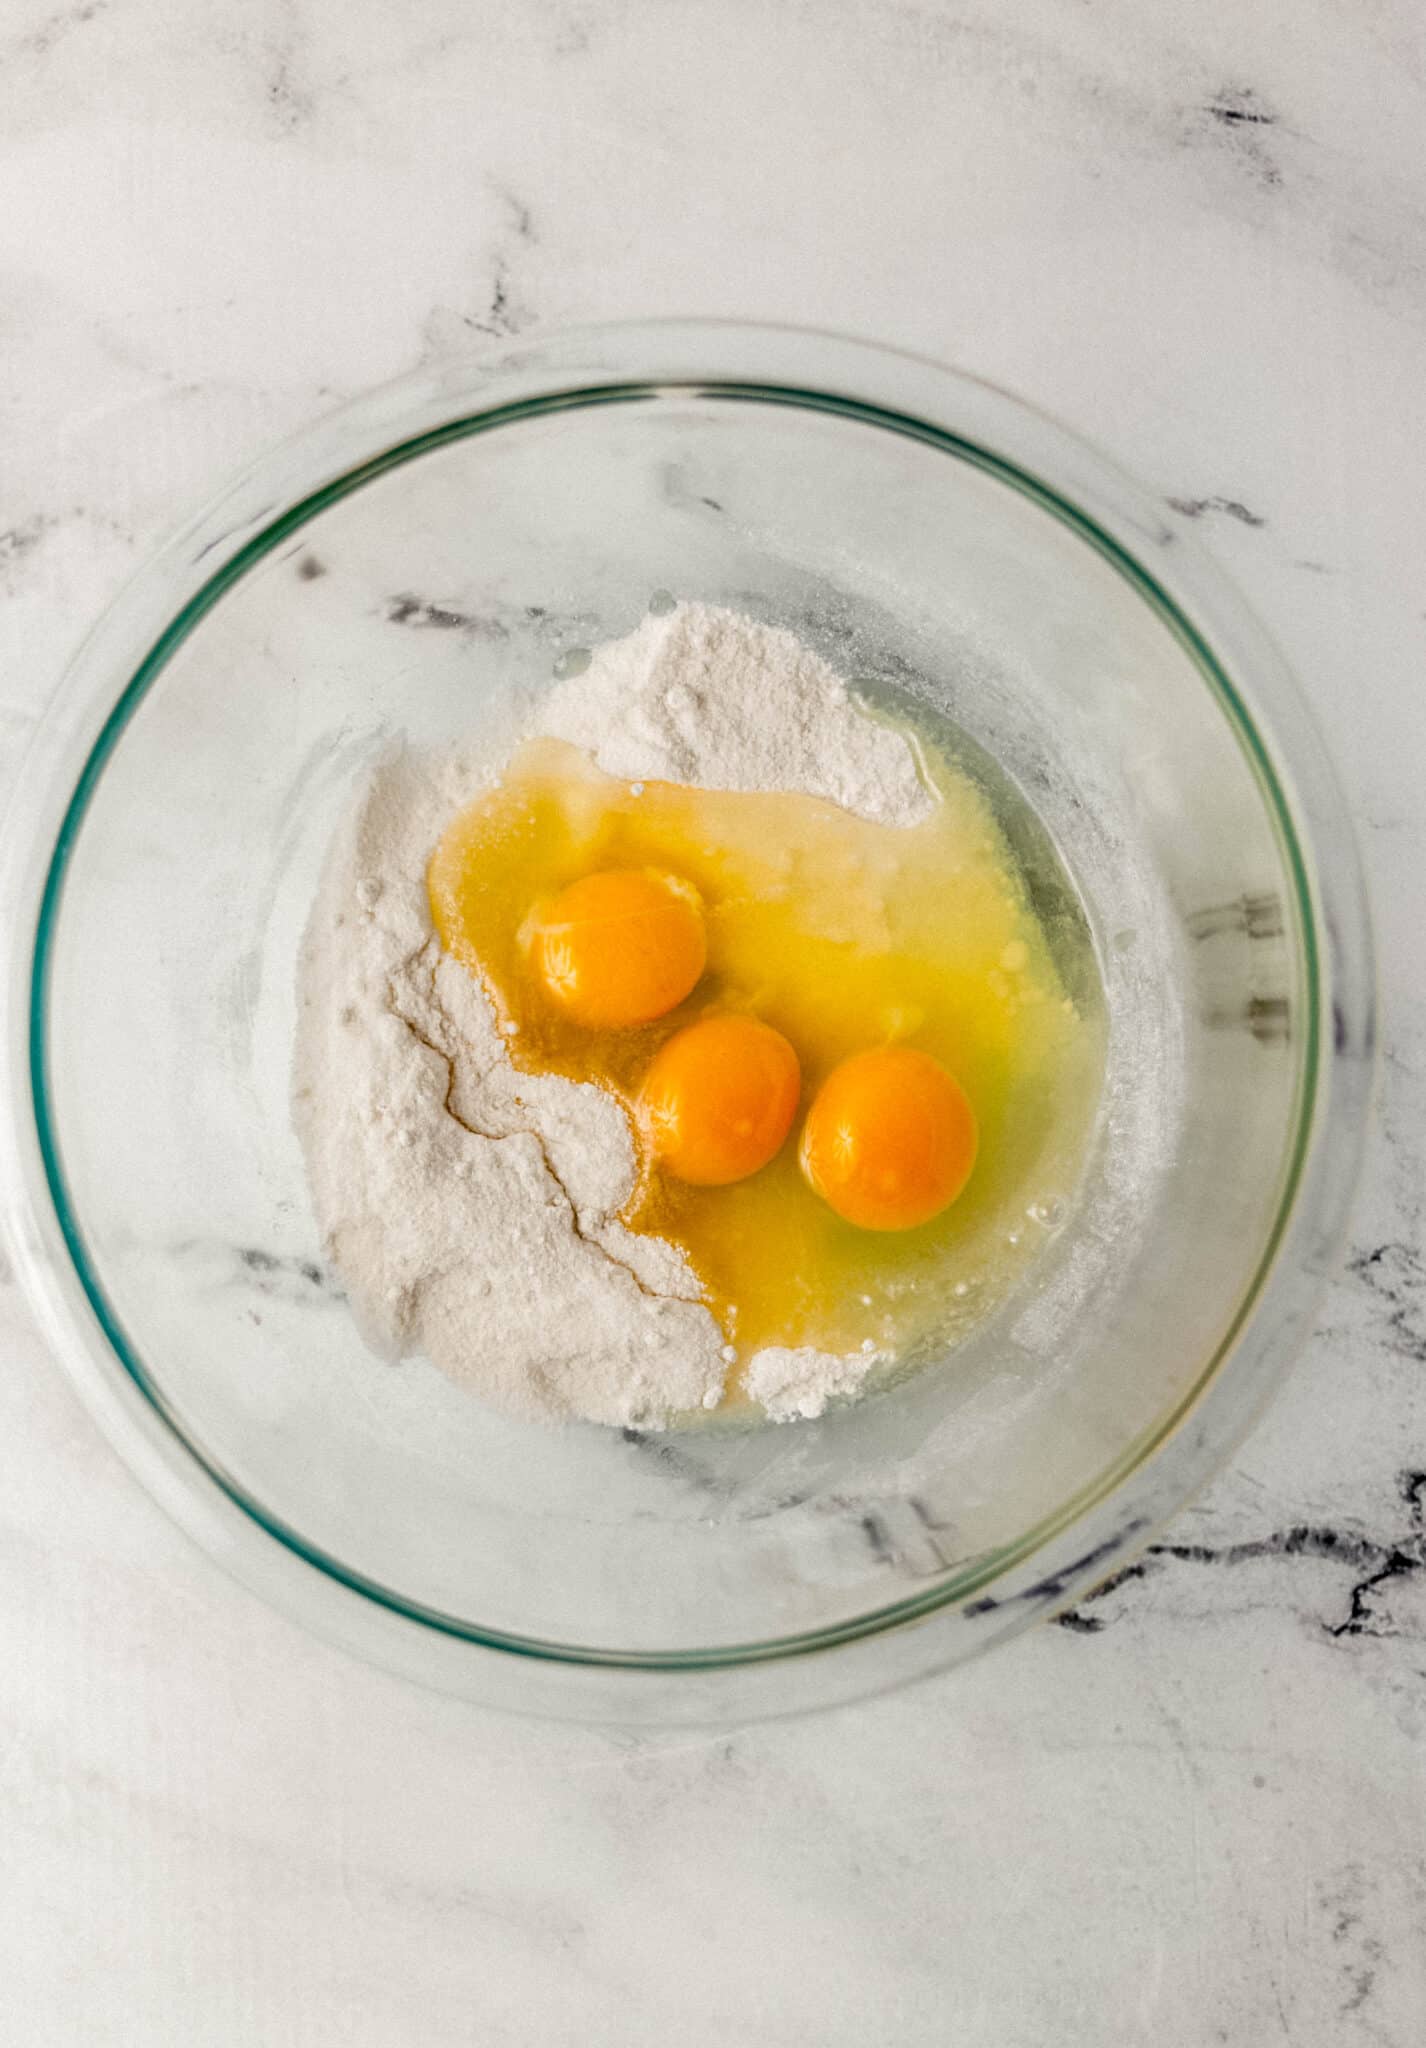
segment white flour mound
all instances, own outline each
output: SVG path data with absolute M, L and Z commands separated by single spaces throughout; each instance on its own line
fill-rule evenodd
M 513 1068 L 483 989 L 442 949 L 430 923 L 424 871 L 436 836 L 479 784 L 458 762 L 427 766 L 401 751 L 384 760 L 331 850 L 300 964 L 294 1112 L 322 1234 L 368 1341 L 392 1358 L 417 1351 L 507 1411 L 625 1425 L 656 1422 L 721 1395 L 724 1334 L 699 1300 L 700 1285 L 682 1257 L 666 1243 L 627 1231 L 615 1218 L 636 1182 L 632 1137 L 622 1107 L 601 1089 Z
M 391 1358 L 417 1353 L 509 1413 L 653 1428 L 720 1402 L 732 1353 L 682 1252 L 617 1220 L 637 1181 L 634 1137 L 622 1106 L 600 1087 L 517 1071 L 482 986 L 442 950 L 430 920 L 426 864 L 445 826 L 499 770 L 454 753 L 427 761 L 395 748 L 380 763 L 328 855 L 300 958 L 293 1109 L 322 1235 L 368 1342 Z M 792 636 L 710 608 L 683 606 L 596 652 L 587 672 L 554 688 L 538 707 L 532 730 L 585 746 L 608 773 L 727 789 L 791 788 L 817 793 L 880 822 L 913 823 L 929 804 L 908 742 L 862 714 L 837 676 Z M 776 1348 L 749 1361 L 747 1387 L 774 1420 L 810 1417 L 859 1386 L 878 1356 Z
M 860 712 L 841 677 L 793 635 L 717 608 L 682 604 L 666 616 L 649 616 L 633 634 L 595 650 L 587 670 L 556 687 L 539 707 L 537 730 L 588 750 L 604 773 L 625 779 L 662 780 L 711 789 L 742 791 L 788 790 L 819 796 L 874 822 L 909 827 L 928 815 L 933 802 L 906 737 Z

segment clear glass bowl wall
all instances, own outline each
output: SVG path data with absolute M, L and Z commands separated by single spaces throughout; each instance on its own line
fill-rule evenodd
M 1252 698 L 1288 686 L 1220 589 L 1237 646 L 1209 639 L 1167 593 L 1184 544 L 1066 436 L 970 380 L 819 338 L 659 331 L 574 339 L 374 400 L 279 455 L 174 549 L 92 645 L 28 796 L 16 869 L 21 949 L 38 935 L 38 978 L 18 1014 L 26 1264 L 93 1396 L 169 1503 L 244 1569 L 334 1632 L 424 1677 L 504 1694 L 491 1659 L 672 1679 L 794 1659 L 938 1613 L 961 1628 L 858 1664 L 857 1688 L 963 1653 L 1077 1584 L 1195 1481 L 1244 1424 L 1297 1324 L 1337 1216 L 1316 1155 L 1355 1144 L 1371 1007 L 1350 843 L 1305 728 L 1290 773 Z M 1111 1030 L 1104 1110 L 1087 1182 L 1025 1289 L 944 1364 L 815 1424 L 660 1436 L 524 1425 L 493 1414 L 418 1361 L 388 1367 L 364 1349 L 322 1256 L 287 1107 L 296 950 L 331 831 L 381 746 L 463 739 L 500 751 L 562 654 L 631 629 L 657 590 L 727 605 L 794 629 L 876 694 L 963 729 L 1021 784 L 1084 896 L 1106 986 Z M 1199 1402 L 1253 1315 L 1262 1322 L 1232 1399 Z M 1318 851 L 1332 833 L 1347 944 L 1333 957 Z M 1264 1285 L 1286 1250 L 1291 1269 L 1264 1319 Z M 802 1680 L 751 1703 L 800 1698 Z

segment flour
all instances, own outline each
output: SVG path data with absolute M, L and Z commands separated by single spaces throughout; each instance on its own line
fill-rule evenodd
M 431 760 L 396 747 L 382 760 L 330 850 L 300 958 L 293 1108 L 319 1223 L 367 1341 L 390 1358 L 418 1353 L 507 1412 L 649 1428 L 721 1403 L 733 1351 L 678 1248 L 618 1222 L 638 1178 L 634 1137 L 622 1105 L 597 1086 L 517 1071 L 482 986 L 442 950 L 431 923 L 425 880 L 429 854 L 447 823 L 499 770 L 456 751 Z M 800 789 L 883 823 L 913 824 L 930 804 L 907 740 L 863 715 L 838 676 L 792 636 L 712 608 L 682 606 L 595 652 L 586 672 L 553 688 L 537 708 L 531 731 L 586 747 L 606 773 L 725 789 Z M 879 1356 L 771 1348 L 748 1361 L 747 1389 L 777 1421 L 818 1415 L 830 1399 L 855 1392 Z
M 933 802 L 905 736 L 862 715 L 840 676 L 793 635 L 719 609 L 683 604 L 666 616 L 651 616 L 629 637 L 596 650 L 586 671 L 557 686 L 540 707 L 537 730 L 588 750 L 604 773 L 628 780 L 663 780 L 728 791 L 793 790 L 821 797 L 874 822 L 910 827 L 928 815 Z
M 439 947 L 426 905 L 425 864 L 439 829 L 480 784 L 464 761 L 425 764 L 399 751 L 384 760 L 331 851 L 300 961 L 294 1107 L 318 1219 L 367 1341 L 392 1358 L 417 1351 L 510 1412 L 648 1424 L 719 1399 L 724 1381 L 723 1332 L 702 1304 L 698 1280 L 671 1245 L 626 1231 L 615 1215 L 635 1186 L 633 1139 L 621 1106 L 597 1087 L 516 1072 L 481 987 Z
M 774 1421 L 809 1419 L 820 1415 L 830 1400 L 857 1392 L 873 1368 L 886 1360 L 887 1354 L 873 1349 L 851 1354 L 833 1354 L 809 1348 L 766 1347 L 752 1357 L 746 1378 L 747 1395 L 760 1404 Z

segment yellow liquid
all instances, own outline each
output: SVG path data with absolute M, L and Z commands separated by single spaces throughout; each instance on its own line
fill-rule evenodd
M 729 1187 L 691 1187 L 646 1167 L 623 1220 L 683 1248 L 741 1359 L 770 1343 L 846 1353 L 867 1344 L 904 1355 L 922 1339 L 953 1337 L 986 1314 L 1045 1240 L 1047 1226 L 1072 1192 L 1097 1100 L 1102 1061 L 1102 1025 L 1067 995 L 1008 843 L 981 788 L 944 756 L 922 746 L 924 773 L 938 800 L 927 820 L 909 829 L 875 825 L 808 795 L 712 793 L 666 782 L 632 785 L 604 776 L 578 749 L 542 739 L 520 749 L 500 782 L 451 823 L 429 865 L 433 921 L 444 946 L 481 980 L 511 1035 L 515 1065 L 602 1084 L 631 1105 L 653 1053 L 674 1032 L 705 1013 L 734 1009 L 762 1018 L 790 1039 L 802 1063 L 804 1107 L 839 1060 L 869 1046 L 903 1042 L 938 1057 L 966 1089 L 980 1125 L 979 1158 L 963 1195 L 937 1219 L 908 1232 L 865 1232 L 841 1220 L 805 1183 L 796 1160 L 800 1116 L 782 1153 L 753 1177 Z M 687 1001 L 654 1023 L 634 1030 L 594 1033 L 562 1015 L 532 973 L 520 934 L 533 907 L 583 874 L 615 867 L 651 867 L 692 881 L 704 901 L 708 968 Z

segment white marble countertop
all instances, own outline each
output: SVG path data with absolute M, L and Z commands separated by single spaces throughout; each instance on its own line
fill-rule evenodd
M 0 761 L 8 776 L 84 625 L 177 515 L 243 459 L 333 401 L 476 335 L 583 318 L 691 311 L 831 325 L 914 347 L 992 375 L 1085 429 L 1200 525 L 1284 645 L 1318 709 L 1359 819 L 1377 902 L 1386 1010 L 1382 1121 L 1343 1276 L 1286 1391 L 1232 1467 L 1136 1576 L 1069 1625 L 1038 1630 L 967 1674 L 825 1717 L 712 1738 L 621 1738 L 482 1715 L 359 1667 L 264 1609 L 187 1546 L 106 1449 L 8 1284 L 0 1292 L 0 2038 L 18 2048 L 151 2044 L 317 2048 L 954 2043 L 956 2048 L 1405 2047 L 1420 2040 L 1426 1989 L 1426 1272 L 1422 1248 L 1426 985 L 1420 902 L 1426 850 L 1422 473 L 1426 473 L 1426 43 L 1417 0 L 1204 0 L 1194 9 L 1124 0 L 809 0 L 775 9 L 753 0 L 418 0 L 6 0 L 0 27 Z

